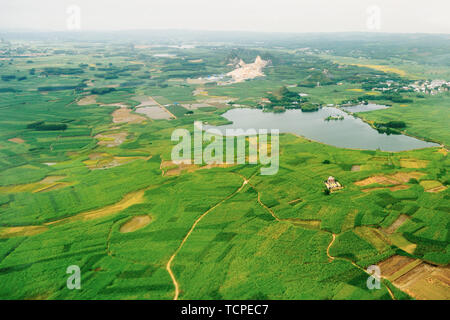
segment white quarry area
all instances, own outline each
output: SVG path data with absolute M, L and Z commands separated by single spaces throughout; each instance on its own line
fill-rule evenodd
M 259 56 L 257 56 L 254 63 L 247 64 L 241 59 L 236 69 L 226 74 L 228 76 L 232 78 L 232 82 L 235 83 L 242 82 L 246 80 L 253 79 L 259 77 L 265 76 L 262 71 L 264 67 L 266 67 L 269 62 L 264 60 Z
M 236 69 L 226 74 L 213 75 L 206 77 L 202 77 L 195 79 L 191 79 L 189 78 L 185 80 L 191 84 L 204 84 L 208 83 L 215 82 L 219 85 L 227 85 L 241 82 L 259 77 L 264 77 L 265 75 L 262 70 L 271 62 L 264 60 L 258 55 L 253 63 L 247 64 L 241 59 L 236 65 Z M 233 62 L 228 65 L 233 65 Z

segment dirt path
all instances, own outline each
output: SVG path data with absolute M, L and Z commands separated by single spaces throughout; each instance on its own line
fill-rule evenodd
M 332 234 L 332 239 L 328 246 L 326 251 L 328 258 L 332 261 L 336 258 L 332 256 L 331 256 L 329 252 L 330 247 L 331 247 L 334 242 L 336 238 L 336 236 L 333 232 Z
M 257 192 L 257 199 L 259 204 L 271 214 L 276 221 L 281 221 L 279 217 L 275 215 L 275 213 L 260 200 L 260 192 L 252 185 L 251 185 L 253 189 Z
M 364 272 L 370 276 L 372 276 L 372 274 L 370 273 L 365 269 L 358 265 L 353 261 L 350 259 L 345 258 L 341 257 L 336 257 L 332 256 L 329 252 L 329 250 L 333 244 L 336 239 L 336 234 L 332 233 L 332 239 L 328 246 L 326 251 L 327 253 L 328 258 L 331 260 L 330 262 L 336 259 L 338 259 L 345 260 L 349 262 L 355 267 Z M 389 287 L 381 280 L 380 280 L 386 288 L 388 292 L 393 300 L 397 300 L 396 299 L 393 293 Z
M 166 268 L 171 278 L 175 288 L 175 292 L 173 300 L 178 300 L 179 295 L 180 291 L 179 289 L 179 285 L 173 272 L 171 268 L 172 263 L 176 256 L 178 254 L 185 243 L 194 230 L 198 223 L 207 215 L 212 211 L 241 191 L 250 180 L 244 179 L 242 185 L 235 191 L 202 214 L 194 223 L 184 238 L 179 246 L 170 258 L 167 263 Z
M 328 257 L 331 261 L 330 262 L 336 259 L 340 259 L 345 260 L 349 262 L 355 267 L 361 270 L 367 274 L 372 276 L 372 274 L 349 259 L 339 257 L 335 257 L 331 255 L 329 251 L 336 239 L 336 234 L 332 233 L 332 239 L 331 241 L 327 247 L 326 252 Z M 258 203 L 272 215 L 276 220 L 280 222 L 284 221 L 286 222 L 290 222 L 289 220 L 285 219 L 281 219 L 268 207 L 260 200 L 260 192 L 251 184 L 249 185 L 257 192 L 258 196 Z M 386 288 L 390 295 L 393 300 L 396 300 L 395 296 L 391 290 L 386 284 L 381 281 Z M 325 232 L 330 233 L 329 231 L 321 230 Z

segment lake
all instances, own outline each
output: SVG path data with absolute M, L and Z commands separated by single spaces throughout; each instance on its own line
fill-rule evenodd
M 370 111 L 386 109 L 389 108 L 388 106 L 375 104 L 370 104 L 370 103 L 366 105 L 364 104 L 354 105 L 356 106 L 341 107 L 342 109 L 346 111 L 355 113 L 356 112 L 366 112 Z
M 264 112 L 260 109 L 242 108 L 230 109 L 221 116 L 233 122 L 232 124 L 220 126 L 214 126 L 204 125 L 204 129 L 217 128 L 225 135 L 225 129 L 279 129 L 280 133 L 291 133 L 303 136 L 309 139 L 338 147 L 344 148 L 374 150 L 379 149 L 385 151 L 402 151 L 437 146 L 438 144 L 427 142 L 411 137 L 404 135 L 390 135 L 379 133 L 369 125 L 360 119 L 348 114 L 343 111 L 333 107 L 325 107 L 315 112 L 303 112 L 297 109 L 293 110 L 287 110 L 283 113 L 278 113 Z M 344 120 L 338 120 L 324 121 L 329 116 L 343 116 Z

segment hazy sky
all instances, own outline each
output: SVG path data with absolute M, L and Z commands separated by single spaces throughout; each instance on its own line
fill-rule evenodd
M 84 30 L 174 29 L 264 31 L 275 32 L 321 32 L 354 31 L 407 32 L 438 33 L 450 33 L 450 0 L 265 0 L 0 0 L 0 30 L 65 30 L 79 26 Z M 78 18 L 76 9 L 67 14 L 67 10 L 72 4 L 80 8 L 80 14 Z

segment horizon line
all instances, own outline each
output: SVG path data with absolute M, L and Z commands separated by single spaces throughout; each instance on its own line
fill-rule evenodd
M 139 32 L 159 31 L 184 32 L 188 33 L 191 32 L 220 33 L 244 33 L 267 34 L 284 34 L 288 35 L 319 34 L 362 34 L 385 35 L 445 35 L 450 36 L 450 33 L 442 32 L 401 32 L 397 31 L 393 32 L 389 31 L 304 31 L 306 32 L 298 31 L 269 31 L 247 30 L 218 30 L 196 29 L 161 28 L 129 29 L 118 29 L 114 30 L 94 29 L 70 30 L 62 29 L 55 30 L 49 29 L 29 29 L 25 28 L 9 29 L 0 29 L 0 33 L 60 33 L 73 34 L 92 33 Z

